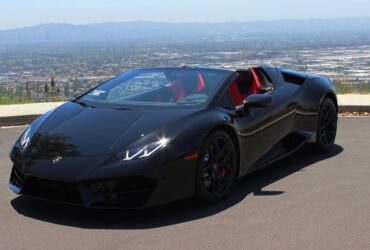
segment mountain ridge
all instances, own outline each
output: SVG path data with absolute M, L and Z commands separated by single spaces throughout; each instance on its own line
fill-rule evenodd
M 82 24 L 54 23 L 48 23 L 32 26 L 14 29 L 4 30 L 0 30 L 0 43 L 4 44 L 11 43 L 58 42 L 110 41 L 118 41 L 144 39 L 198 38 L 221 36 L 247 36 L 277 34 L 298 34 L 348 32 L 363 32 L 370 33 L 370 17 L 363 17 L 359 18 L 313 19 L 283 19 L 268 21 L 262 20 L 258 21 L 238 22 L 240 21 L 220 22 L 166 22 L 144 21 L 120 22 L 113 22 Z

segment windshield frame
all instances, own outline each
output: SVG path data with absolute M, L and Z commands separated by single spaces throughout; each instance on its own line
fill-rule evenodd
M 76 102 L 86 107 L 95 108 L 107 109 L 130 110 L 139 110 L 143 111 L 160 110 L 165 110 L 198 109 L 208 107 L 213 101 L 219 92 L 225 85 L 234 74 L 235 72 L 231 70 L 225 69 L 212 68 L 184 67 L 154 67 L 150 68 L 141 68 L 129 70 L 126 71 L 105 81 L 91 89 L 87 91 L 83 94 L 72 100 L 72 102 Z M 224 77 L 217 85 L 212 92 L 208 97 L 206 101 L 199 104 L 193 105 L 168 105 L 165 103 L 161 103 L 157 106 L 155 103 L 141 104 L 121 104 L 102 102 L 95 102 L 87 100 L 82 100 L 83 96 L 84 97 L 106 83 L 127 73 L 137 71 L 143 71 L 147 72 L 152 71 L 159 71 L 162 70 L 181 70 L 204 71 L 214 71 L 221 72 L 225 73 Z

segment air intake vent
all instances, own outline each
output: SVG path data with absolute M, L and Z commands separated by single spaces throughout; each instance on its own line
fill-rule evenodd
M 299 85 L 301 85 L 305 82 L 306 78 L 299 75 L 285 72 L 282 72 L 283 77 L 285 82 L 291 83 Z

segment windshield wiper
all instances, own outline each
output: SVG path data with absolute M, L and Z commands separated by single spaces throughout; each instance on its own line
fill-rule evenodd
M 126 108 L 114 108 L 117 110 L 132 110 L 134 109 Z
M 93 106 L 81 101 L 77 99 L 76 99 L 72 101 L 76 103 L 77 103 L 84 107 L 89 108 L 97 108 Z
M 191 98 L 177 102 L 177 105 L 189 105 L 200 104 L 204 102 L 204 97 L 197 97 L 195 98 Z

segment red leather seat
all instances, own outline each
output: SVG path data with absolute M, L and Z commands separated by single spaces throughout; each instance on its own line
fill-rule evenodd
M 193 94 L 198 93 L 206 87 L 206 84 L 203 77 L 201 73 L 200 72 L 197 76 L 197 79 L 193 79 L 197 81 L 195 88 L 191 86 L 186 86 L 185 88 L 183 81 L 179 80 L 176 80 L 172 82 L 172 90 L 175 97 L 177 101 L 178 101 L 182 100 L 185 96 Z M 186 84 L 192 84 L 190 81 Z
M 177 101 L 182 100 L 185 96 L 185 89 L 182 81 L 176 80 L 172 82 L 172 90 L 175 97 Z
M 250 70 L 253 76 L 253 82 L 251 86 L 251 88 L 247 96 L 251 95 L 252 94 L 257 94 L 261 93 L 261 82 L 253 68 L 248 69 Z
M 203 77 L 201 73 L 199 73 L 198 76 L 198 84 L 196 88 L 196 93 L 200 92 L 202 90 L 205 88 L 206 84 Z
M 247 95 L 244 95 L 240 93 L 238 85 L 239 84 L 238 81 L 234 81 L 229 87 L 229 91 L 232 101 L 234 105 L 234 106 L 238 106 L 242 104 Z
M 255 72 L 253 68 L 249 68 L 249 71 L 245 72 L 240 72 L 240 77 L 229 86 L 229 91 L 233 104 L 236 106 L 242 105 L 246 97 L 253 94 L 257 94 L 261 93 L 260 88 L 261 88 L 261 84 L 260 80 Z

